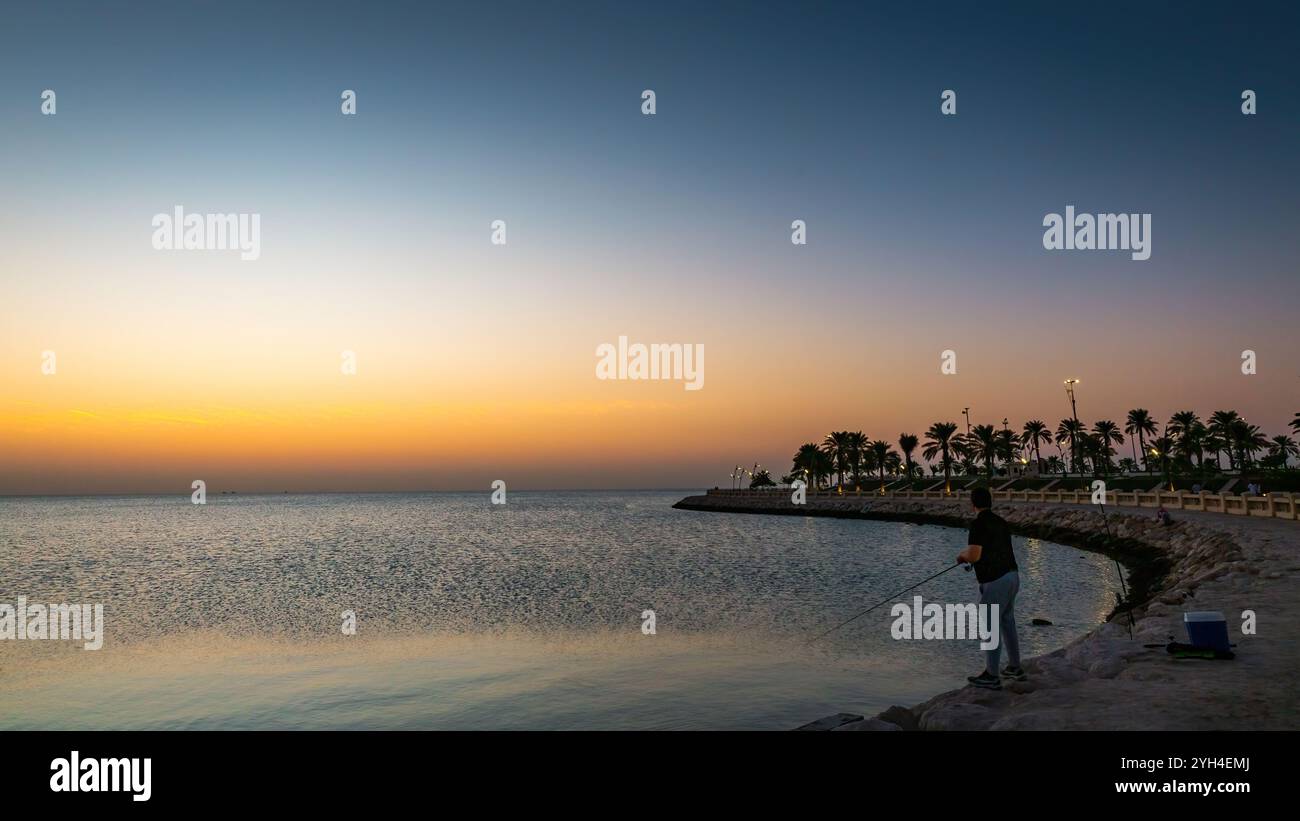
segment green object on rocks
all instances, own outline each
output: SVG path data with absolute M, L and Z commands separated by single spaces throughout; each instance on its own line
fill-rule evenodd
M 1230 650 L 1223 650 L 1207 647 L 1203 647 L 1171 641 L 1166 647 L 1168 653 L 1177 658 L 1194 658 L 1216 660 L 1230 660 L 1235 658 L 1235 654 Z

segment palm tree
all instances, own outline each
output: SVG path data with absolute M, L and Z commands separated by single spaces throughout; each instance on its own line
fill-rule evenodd
M 855 486 L 860 487 L 862 463 L 870 441 L 861 430 L 848 434 L 849 462 L 855 481 Z
M 832 432 L 827 435 L 822 444 L 822 450 L 834 463 L 839 486 L 843 486 L 845 472 L 850 462 L 849 443 L 849 432 L 845 431 Z
M 1104 455 L 1105 447 L 1100 437 L 1085 430 L 1081 434 L 1078 440 L 1081 462 L 1086 470 L 1090 463 L 1093 476 L 1102 471 L 1102 460 L 1108 461 Z
M 994 474 L 994 461 L 998 454 L 998 443 L 996 431 L 991 424 L 973 426 L 968 444 L 969 448 L 968 455 L 973 459 L 980 459 L 984 461 L 988 477 L 991 481 Z
M 1234 425 L 1241 419 L 1236 411 L 1219 410 L 1212 413 L 1209 418 L 1208 431 L 1224 443 L 1226 451 L 1229 457 L 1229 470 L 1235 470 L 1236 466 L 1233 431 Z
M 810 487 L 820 487 L 822 476 L 829 476 L 831 469 L 831 461 L 824 451 L 815 443 L 807 443 L 801 446 L 793 458 L 794 473 L 803 476 Z
M 880 474 L 880 488 L 883 493 L 885 484 L 885 472 L 891 452 L 891 447 L 889 442 L 882 440 L 877 440 L 870 445 Z
M 763 487 L 775 486 L 775 482 L 767 469 L 761 469 L 752 474 L 752 479 L 750 485 L 751 489 Z
M 1298 434 L 1300 434 L 1300 411 L 1295 413 L 1295 418 L 1289 423 L 1289 427 L 1290 427 Z
M 1193 411 L 1188 410 L 1177 412 L 1171 416 L 1166 431 L 1171 437 L 1176 438 L 1185 434 L 1189 429 L 1200 421 L 1198 415 Z
M 919 439 L 916 435 L 910 434 L 900 434 L 898 441 L 899 447 L 902 452 L 905 461 L 907 478 L 911 479 L 913 474 L 913 460 L 912 455 L 919 443 Z
M 1122 445 L 1124 441 L 1117 424 L 1110 420 L 1101 420 L 1093 425 L 1093 433 L 1100 442 L 1099 454 L 1103 465 L 1103 473 L 1108 476 L 1111 465 L 1111 457 L 1115 451 L 1111 444 Z
M 1130 435 L 1131 440 L 1136 436 L 1136 442 L 1133 459 L 1137 460 L 1137 452 L 1141 451 L 1144 468 L 1150 473 L 1145 444 L 1145 436 L 1155 436 L 1157 428 L 1149 413 L 1146 409 L 1138 408 L 1129 411 L 1124 432 Z
M 814 452 L 820 452 L 819 447 L 811 442 L 800 446 L 792 458 L 792 471 L 790 475 L 794 477 L 802 477 L 807 485 L 812 486 L 813 482 L 812 478 L 813 470 L 815 465 Z
M 939 454 L 945 481 L 945 493 L 951 493 L 950 481 L 952 464 L 953 438 L 957 430 L 957 424 L 953 422 L 937 422 L 932 424 L 925 434 L 926 443 L 922 453 L 924 459 L 931 460 Z
M 957 458 L 961 472 L 965 475 L 975 475 L 978 471 L 975 460 L 976 453 L 973 441 L 970 434 L 957 433 L 952 439 L 951 446 L 954 454 Z
M 1156 438 L 1152 443 L 1152 455 L 1159 459 L 1163 478 L 1168 485 L 1172 492 L 1173 487 L 1169 469 L 1170 457 L 1175 445 L 1174 440 L 1170 437 L 1166 435 Z
M 869 477 L 876 473 L 878 465 L 878 461 L 873 448 L 874 442 L 871 440 L 866 440 L 863 452 L 863 475 Z
M 1082 423 L 1076 419 L 1070 418 L 1061 420 L 1056 432 L 1056 439 L 1058 443 L 1069 441 L 1071 457 L 1073 463 L 1072 467 L 1079 470 L 1081 477 L 1084 472 L 1080 463 L 1078 446 L 1086 431 Z
M 1136 461 L 1134 459 L 1127 457 L 1123 457 L 1118 464 L 1119 470 L 1124 474 L 1131 474 L 1136 472 L 1138 466 Z
M 1049 428 L 1043 421 L 1035 419 L 1026 422 L 1022 430 L 1021 437 L 1022 444 L 1032 449 L 1035 457 L 1035 462 L 1039 470 L 1043 469 L 1040 453 L 1040 443 L 1050 443 L 1052 438 Z
M 1220 454 L 1227 447 L 1227 443 L 1218 435 L 1209 431 L 1208 427 L 1201 443 L 1204 451 L 1212 454 L 1214 458 L 1214 462 L 1217 469 L 1221 470 L 1221 465 Z
M 1061 458 L 1057 456 L 1050 456 L 1045 461 L 1045 467 L 1048 474 L 1054 474 L 1059 471 L 1063 472 L 1063 464 Z
M 1258 426 L 1247 423 L 1244 419 L 1239 419 L 1233 424 L 1232 433 L 1232 442 L 1236 445 L 1240 458 L 1240 463 L 1243 468 L 1248 467 L 1253 460 L 1254 454 L 1268 446 L 1269 441 Z
M 903 461 L 899 454 L 891 450 L 887 453 L 886 464 L 890 476 L 897 477 L 903 468 Z
M 1188 452 L 1189 460 L 1192 453 L 1196 455 L 1198 469 L 1204 469 L 1204 456 L 1206 440 L 1210 438 L 1208 429 L 1202 422 L 1198 421 L 1180 438 Z
M 1020 449 L 1019 437 L 1008 428 L 996 431 L 997 455 L 1003 462 L 1004 466 L 1008 466 L 1019 457 Z
M 1300 448 L 1290 436 L 1282 435 L 1278 435 L 1273 437 L 1269 446 L 1269 454 L 1279 460 L 1279 467 L 1286 468 L 1288 458 L 1293 457 L 1300 457 Z
M 1207 432 L 1196 413 L 1190 410 L 1176 412 L 1171 416 L 1167 430 L 1168 434 L 1175 439 L 1179 454 L 1185 458 L 1190 465 L 1194 455 L 1199 465 L 1203 465 L 1203 453 L 1201 444 Z

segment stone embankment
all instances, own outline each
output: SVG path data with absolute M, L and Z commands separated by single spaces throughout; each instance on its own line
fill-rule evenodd
M 966 687 L 941 694 L 914 707 L 894 706 L 872 719 L 843 714 L 812 722 L 811 729 L 861 730 L 1160 729 L 1300 729 L 1300 586 L 1300 523 L 1279 519 L 1180 511 L 1170 525 L 1162 525 L 1151 512 L 1085 505 L 999 502 L 995 506 L 1017 533 L 1113 555 L 1129 568 L 1129 599 L 1095 629 L 1054 652 L 1024 661 L 1029 681 L 1006 683 L 1000 692 Z M 826 516 L 966 526 L 972 514 L 965 499 L 924 500 L 881 497 L 810 497 L 805 505 L 792 505 L 786 493 L 761 497 L 719 494 L 687 497 L 676 508 L 715 512 Z M 1171 641 L 1187 641 L 1181 614 L 1187 610 L 1219 610 L 1226 616 L 1237 658 L 1227 661 L 1174 658 L 1163 648 Z M 1255 613 L 1256 634 L 1241 632 L 1245 610 Z

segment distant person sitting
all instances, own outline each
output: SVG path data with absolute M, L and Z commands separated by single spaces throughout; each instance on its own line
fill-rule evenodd
M 999 638 L 995 647 L 986 651 L 986 670 L 977 675 L 967 677 L 971 685 L 988 689 L 1001 689 L 998 666 L 1003 645 L 1007 648 L 1008 666 L 1001 671 L 1000 677 L 1022 681 L 1026 679 L 1026 673 L 1021 667 L 1018 638 L 1014 616 L 1014 604 L 1019 588 L 1018 566 L 1015 559 L 1009 527 L 1005 520 L 991 511 L 992 497 L 988 488 L 978 487 L 971 491 L 971 502 L 977 513 L 969 531 L 967 547 L 957 556 L 957 563 L 970 563 L 974 568 L 979 586 L 981 606 L 997 605 Z
M 1168 511 L 1161 505 L 1156 514 L 1156 517 L 1163 526 L 1168 526 L 1171 521 Z
M 1192 487 L 1192 492 L 1198 494 L 1202 492 L 1202 485 L 1199 483 L 1194 483 Z

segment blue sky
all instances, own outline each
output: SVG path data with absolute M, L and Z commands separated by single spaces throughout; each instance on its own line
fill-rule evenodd
M 1297 10 L 1285 4 L 1014 4 L 508 3 L 37 3 L 9 8 L 0 37 L 0 240 L 11 253 L 0 265 L 4 353 L 22 358 L 44 322 L 94 332 L 94 316 L 57 309 L 59 294 L 132 310 L 132 325 L 180 311 L 171 284 L 179 274 L 136 252 L 142 223 L 180 202 L 193 210 L 263 212 L 265 267 L 223 270 L 222 281 L 267 298 L 250 330 L 265 333 L 297 292 L 304 321 L 351 299 L 359 327 L 428 301 L 430 322 L 461 322 L 462 336 L 510 327 L 568 336 L 575 351 L 628 332 L 723 344 L 843 343 L 826 369 L 857 373 L 871 356 L 894 386 L 930 373 L 936 344 L 994 356 L 1012 349 L 1007 335 L 1057 342 L 1018 367 L 1056 392 L 1061 373 L 1128 356 L 1130 374 L 1085 381 L 1115 417 L 1137 384 L 1154 392 L 1147 404 L 1240 404 L 1270 430 L 1289 419 L 1296 401 L 1298 199 Z M 1125 253 L 1049 253 L 1042 248 L 1042 217 L 1073 204 L 1079 211 L 1152 213 L 1152 259 L 1133 263 Z M 1242 397 L 1229 380 L 1239 351 L 1250 346 L 1276 367 Z M 512 257 L 490 256 L 485 226 L 496 217 L 509 220 Z M 904 407 L 882 424 L 923 427 L 935 411 Z M 339 116 L 340 90 L 357 90 L 359 116 Z M 58 116 L 39 117 L 39 92 L 57 90 Z M 777 405 L 795 396 L 775 376 L 763 401 Z M 809 245 L 789 244 L 791 219 L 808 222 Z M 957 117 L 938 113 L 943 89 L 958 92 Z M 497 308 L 468 321 L 489 303 L 484 277 L 496 277 Z M 1259 114 L 1240 113 L 1240 92 L 1257 91 Z M 641 115 L 641 91 L 656 90 L 657 115 Z M 995 415 L 1033 413 L 1018 396 Z M 881 409 L 836 396 L 853 414 Z M 851 422 L 812 419 L 813 432 Z M 344 293 L 360 277 L 369 290 L 361 297 Z M 772 367 L 773 373 L 798 372 L 794 359 Z

